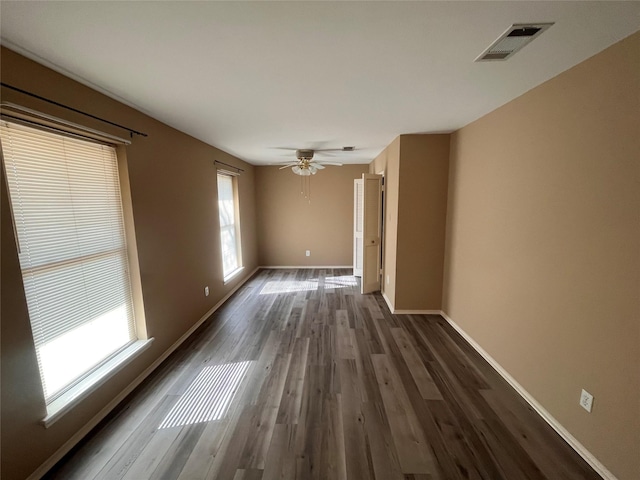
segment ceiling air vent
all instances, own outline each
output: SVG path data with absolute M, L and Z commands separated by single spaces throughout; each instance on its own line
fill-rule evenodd
M 540 23 L 536 24 L 514 24 L 510 27 L 490 46 L 479 56 L 474 61 L 486 61 L 505 60 L 514 54 L 551 26 L 554 23 Z

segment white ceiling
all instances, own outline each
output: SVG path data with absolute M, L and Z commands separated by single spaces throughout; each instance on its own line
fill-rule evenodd
M 517 1 L 507 2 L 300 2 L 16 2 L 3 0 L 0 4 L 2 41 L 5 45 L 128 104 L 176 128 L 256 165 L 287 161 L 293 154 L 273 147 L 325 148 L 355 145 L 357 151 L 337 154 L 344 163 L 368 163 L 400 133 L 452 132 L 640 29 L 640 2 Z M 556 22 L 552 27 L 506 62 L 474 63 L 474 59 L 512 24 L 528 22 Z

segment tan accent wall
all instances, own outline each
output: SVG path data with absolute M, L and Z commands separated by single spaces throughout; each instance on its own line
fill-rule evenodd
M 381 280 L 381 290 L 389 303 L 394 306 L 396 293 L 396 285 L 398 225 L 399 185 L 400 153 L 400 137 L 398 136 L 369 164 L 369 174 L 384 174 L 385 190 L 384 196 L 383 247 L 383 276 Z
M 640 252 L 640 32 L 624 40 L 458 131 L 452 139 L 448 227 L 443 309 L 498 362 L 581 443 L 621 480 L 640 479 Z M 577 405 L 582 387 L 594 395 L 593 410 L 590 414 Z
M 399 135 L 370 165 L 370 173 L 385 173 L 384 267 L 382 291 L 396 310 L 441 310 L 442 284 L 444 264 L 444 249 L 447 203 L 447 188 L 450 136 L 439 134 Z
M 427 134 L 423 135 L 400 135 L 400 166 L 396 284 L 395 308 L 399 310 L 440 310 L 442 306 L 442 287 L 444 263 L 446 216 L 447 210 L 447 183 L 449 168 L 449 152 L 450 134 Z
M 129 178 L 148 334 L 156 339 L 150 348 L 48 429 L 38 423 L 46 415 L 9 211 L 4 176 L 2 180 L 2 263 L 1 267 L 2 429 L 2 478 L 25 478 L 34 471 L 163 353 L 236 285 L 257 266 L 257 255 L 254 168 L 250 165 L 4 48 L 1 53 L 1 73 L 3 82 L 148 133 L 148 138 L 136 137 L 127 149 Z M 215 159 L 239 166 L 245 170 L 239 181 L 243 249 L 245 270 L 243 275 L 223 286 L 217 206 Z M 2 100 L 19 104 L 120 136 L 127 136 L 124 132 L 3 88 Z M 210 297 L 204 297 L 204 285 L 210 286 Z
M 353 266 L 353 215 L 354 179 L 359 178 L 368 171 L 368 165 L 343 165 L 342 167 L 330 166 L 310 177 L 311 200 L 310 202 L 301 195 L 301 177 L 292 173 L 290 169 L 281 170 L 275 166 L 265 166 L 255 167 L 256 177 L 256 199 L 258 224 L 259 252 L 259 263 L 263 266 Z M 305 256 L 305 250 L 310 250 L 310 257 Z

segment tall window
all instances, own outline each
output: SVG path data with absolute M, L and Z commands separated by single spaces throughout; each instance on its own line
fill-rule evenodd
M 240 235 L 238 215 L 237 186 L 237 178 L 228 174 L 218 173 L 217 177 L 218 195 L 219 214 L 221 237 L 223 272 L 224 279 L 227 280 L 242 268 L 240 244 Z
M 116 154 L 113 147 L 73 138 L 13 123 L 2 121 L 0 125 L 0 137 L 16 232 L 18 250 L 29 314 L 46 401 L 48 405 L 136 339 Z

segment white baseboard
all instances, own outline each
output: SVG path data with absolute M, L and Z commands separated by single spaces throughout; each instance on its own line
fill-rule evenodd
M 354 265 L 340 266 L 326 265 L 314 266 L 310 266 L 304 265 L 306 266 L 261 266 L 258 268 L 265 269 L 352 269 Z
M 39 480 L 83 438 L 143 381 L 172 353 L 241 287 L 248 280 L 261 268 L 258 267 L 243 279 L 227 294 L 207 312 L 159 357 L 103 408 L 66 442 L 50 457 L 27 478 L 27 480 Z
M 394 314 L 395 312 L 395 308 L 393 304 L 386 294 L 385 292 L 381 292 L 382 296 L 386 303 L 391 313 Z
M 615 476 L 592 454 L 564 427 L 521 385 L 494 359 L 470 336 L 445 313 L 440 312 L 443 318 L 475 349 L 531 406 L 594 470 L 605 480 L 617 480 Z
M 416 314 L 435 315 L 441 315 L 441 311 L 439 310 L 396 310 L 391 313 L 396 314 Z
M 443 314 L 441 310 L 407 310 L 395 309 L 391 301 L 387 296 L 385 292 L 381 292 L 382 296 L 390 310 L 391 314 L 418 314 L 435 315 L 439 315 Z

